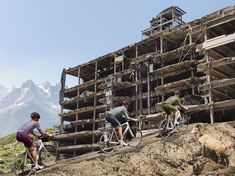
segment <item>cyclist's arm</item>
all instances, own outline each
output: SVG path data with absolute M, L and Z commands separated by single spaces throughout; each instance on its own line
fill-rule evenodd
M 38 122 L 36 126 L 36 127 L 38 131 L 41 135 L 46 135 L 46 134 L 41 128 Z
M 180 106 L 180 108 L 184 108 L 184 107 L 181 103 L 180 98 L 177 98 L 176 102 L 178 103 L 176 104 Z
M 185 110 L 189 109 L 188 108 L 182 105 L 180 99 L 181 98 L 178 98 L 178 102 L 177 100 L 179 106 L 180 106 L 181 109 Z
M 127 110 L 125 108 L 123 117 L 129 120 L 136 121 L 137 121 L 137 119 L 129 117 Z

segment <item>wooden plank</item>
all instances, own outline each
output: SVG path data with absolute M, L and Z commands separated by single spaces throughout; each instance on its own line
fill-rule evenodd
M 58 147 L 57 150 L 59 152 L 66 151 L 81 150 L 97 149 L 98 149 L 100 148 L 98 144 L 83 144 L 81 145 L 76 145 L 68 146 Z
M 187 113 L 188 112 L 197 112 L 206 110 L 210 110 L 211 106 L 214 110 L 218 110 L 228 108 L 226 109 L 234 108 L 235 106 L 235 99 L 229 99 L 231 100 L 227 100 L 216 102 L 209 104 L 193 105 L 185 106 L 188 107 Z
M 206 84 L 200 85 L 198 86 L 200 90 L 205 90 L 211 88 L 216 88 L 228 86 L 233 85 L 235 84 L 235 78 L 230 78 L 232 79 L 222 79 L 213 81 L 209 83 L 204 83 Z
M 119 97 L 116 96 L 112 98 L 112 103 L 115 105 L 120 105 L 121 104 L 123 100 L 128 100 L 130 103 L 132 99 L 132 97 L 124 96 L 117 96 Z M 106 98 L 102 98 L 97 101 L 100 103 L 105 104 L 106 102 Z
M 197 66 L 197 70 L 203 72 L 207 70 L 207 69 L 211 69 L 226 65 L 230 64 L 234 64 L 235 62 L 235 57 L 227 57 L 217 60 L 212 61 L 209 63 L 202 63 Z
M 203 49 L 207 50 L 217 47 L 230 43 L 235 42 L 235 32 L 234 34 L 226 35 L 222 35 L 208 40 L 204 42 L 202 48 L 205 48 Z
M 198 77 L 191 77 L 186 79 L 185 79 L 169 83 L 167 83 L 163 85 L 155 87 L 155 91 L 156 91 L 160 93 L 164 93 L 169 92 L 170 88 L 171 89 L 170 93 L 172 90 L 176 90 L 182 88 L 180 89 L 185 88 L 189 88 L 193 86 L 193 85 L 197 85 L 199 82 L 200 81 Z
M 64 129 L 68 128 L 72 128 L 78 126 L 82 126 L 87 124 L 96 123 L 103 122 L 105 121 L 105 117 L 103 118 L 95 119 L 95 120 L 91 118 L 89 119 L 81 120 L 73 121 L 68 124 L 63 124 L 55 126 L 55 128 L 64 128 Z
M 171 72 L 178 72 L 180 70 L 184 70 L 186 71 L 190 69 L 191 66 L 192 68 L 192 65 L 197 63 L 197 61 L 193 60 L 186 60 L 188 61 L 181 62 L 174 64 L 166 66 L 165 66 L 154 71 L 154 73 L 163 75 Z
M 66 140 L 66 139 L 68 140 L 73 139 L 77 137 L 83 137 L 85 136 L 98 135 L 102 133 L 98 130 L 93 130 L 95 131 L 84 131 L 72 133 L 64 134 L 60 134 L 55 136 L 54 139 L 58 141 L 59 140 Z
M 80 113 L 92 111 L 95 109 L 101 109 L 106 107 L 109 105 L 99 105 L 101 106 L 92 107 L 94 106 L 90 107 L 86 107 L 82 108 L 69 111 L 68 112 L 60 113 L 59 116 L 64 117 L 74 115 L 78 113 Z
M 79 95 L 80 96 L 75 96 L 75 97 L 68 99 L 66 99 L 60 104 L 65 105 L 72 104 L 77 102 L 78 100 L 82 100 L 85 98 L 83 97 Z M 96 92 L 98 93 L 92 92 L 94 93 L 88 94 L 90 95 L 86 97 L 87 99 L 92 98 L 94 98 L 95 94 L 97 96 L 101 96 L 105 94 L 102 92 Z
M 137 65 L 141 63 L 141 62 L 145 62 L 149 60 L 149 59 L 153 59 L 156 62 L 160 62 L 160 63 L 162 62 L 162 58 L 165 58 L 167 60 L 174 59 L 178 57 L 179 57 L 179 52 L 182 52 L 182 50 L 187 51 L 190 47 L 194 46 L 191 44 L 190 45 L 186 45 L 178 48 L 174 50 L 161 54 L 160 54 L 156 52 L 154 52 L 142 55 L 136 58 L 131 61 L 131 65 Z

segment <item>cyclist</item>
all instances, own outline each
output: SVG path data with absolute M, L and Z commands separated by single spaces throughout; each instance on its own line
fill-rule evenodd
M 170 97 L 167 99 L 165 101 L 163 105 L 163 109 L 166 113 L 172 117 L 174 124 L 179 124 L 179 122 L 177 121 L 180 116 L 180 112 L 179 109 L 183 109 L 187 110 L 188 108 L 183 106 L 180 101 L 180 91 L 175 91 L 175 95 Z
M 34 113 L 31 113 L 31 120 L 22 125 L 17 131 L 16 138 L 18 141 L 23 143 L 26 148 L 27 148 L 30 153 L 32 160 L 34 164 L 34 169 L 42 169 L 43 167 L 38 164 L 37 154 L 37 150 L 35 144 L 34 146 L 33 139 L 29 136 L 30 132 L 32 135 L 40 137 L 40 136 L 45 135 L 43 136 L 48 136 L 41 128 L 39 124 L 40 114 L 36 112 L 32 112 Z M 34 133 L 34 131 L 33 131 L 36 127 L 37 129 L 40 134 L 40 135 Z
M 138 121 L 138 119 L 132 118 L 128 116 L 128 114 L 127 110 L 129 106 L 128 101 L 126 100 L 124 100 L 121 106 L 116 107 L 107 112 L 106 116 L 106 120 L 111 123 L 112 127 L 116 129 L 115 130 L 118 136 L 119 140 L 119 144 L 124 146 L 128 145 L 123 141 L 122 126 L 118 119 L 116 118 L 121 118 L 123 117 L 130 120 L 134 121 Z

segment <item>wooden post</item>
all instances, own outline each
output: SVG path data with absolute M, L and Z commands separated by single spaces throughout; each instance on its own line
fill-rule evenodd
M 210 119 L 212 125 L 214 122 L 214 114 L 213 101 L 212 97 L 211 84 L 210 85 L 211 80 L 210 69 L 209 64 L 210 60 L 209 58 L 208 51 L 206 51 L 205 54 L 206 61 L 207 65 L 207 69 L 206 74 L 207 83 L 209 83 L 208 93 L 209 95 L 209 99 L 210 111 L 209 109 L 210 113 Z M 205 41 L 208 39 L 208 34 L 206 30 L 204 37 Z
M 97 77 L 98 79 L 97 74 L 98 69 L 97 62 L 96 60 L 95 65 L 95 83 L 94 87 L 95 85 L 94 90 L 95 93 L 94 98 L 94 104 L 93 119 L 93 131 L 97 130 L 95 128 L 96 111 L 96 108 L 95 110 L 97 99 Z M 95 134 L 93 134 L 92 137 L 92 146 L 95 142 Z M 94 149 L 95 148 L 92 148 L 92 152 Z
M 148 104 L 148 114 L 151 114 L 151 103 L 150 99 L 151 95 L 150 97 L 151 92 L 150 88 L 151 90 L 150 83 L 151 85 L 150 78 L 150 64 L 148 61 L 148 65 L 147 70 L 148 68 L 147 73 L 147 77 L 148 91 L 148 100 L 147 98 Z
M 138 87 L 139 89 L 138 82 L 138 65 L 137 68 L 135 71 L 135 92 L 136 98 L 135 96 L 136 102 L 135 101 L 136 107 L 136 112 L 139 113 L 138 102 L 138 98 L 139 100 L 138 95 L 139 92 L 138 89 L 139 91 Z M 138 55 L 138 47 L 139 46 L 135 45 L 135 56 L 137 59 Z

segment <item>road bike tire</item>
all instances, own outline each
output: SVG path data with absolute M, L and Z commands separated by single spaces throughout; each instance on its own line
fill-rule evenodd
M 190 116 L 183 114 L 182 116 L 184 124 L 185 126 L 186 124 L 188 128 L 190 118 L 192 118 Z
M 111 133 L 109 132 L 104 132 L 101 136 L 99 142 L 99 146 L 102 152 L 106 153 L 110 153 L 114 151 L 117 144 L 116 145 L 115 142 L 117 143 L 118 140 L 116 139 L 115 135 L 111 135 Z
M 169 137 L 170 133 L 171 130 L 167 129 L 167 119 L 165 119 L 161 121 L 159 127 L 159 134 L 162 138 L 166 138 Z
M 46 144 L 39 152 L 39 157 L 38 161 L 39 165 L 49 166 L 55 164 L 56 158 L 56 150 L 55 146 L 50 144 Z
M 133 147 L 137 147 L 141 142 L 143 138 L 143 135 L 141 130 L 136 127 L 131 127 L 131 129 L 134 135 L 134 136 L 133 138 L 129 131 L 127 131 L 127 133 L 123 136 L 124 140 L 129 146 Z
M 15 157 L 13 162 L 12 164 L 11 171 L 17 176 L 23 175 L 24 172 L 29 171 L 31 170 L 33 166 L 32 164 L 30 165 L 25 166 L 24 163 L 25 158 L 26 156 L 25 152 L 20 154 L 19 154 Z M 31 159 L 27 158 L 27 160 L 25 164 L 27 164 L 32 163 Z
M 186 129 L 188 127 L 189 123 L 189 117 L 183 114 L 184 115 L 181 115 L 178 121 L 179 123 L 180 124 L 176 125 L 177 130 L 180 131 L 184 125 L 185 127 L 186 125 Z

